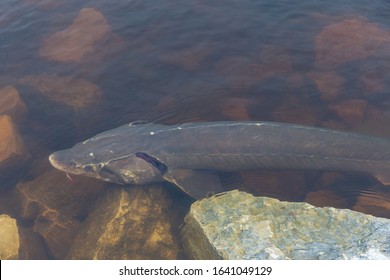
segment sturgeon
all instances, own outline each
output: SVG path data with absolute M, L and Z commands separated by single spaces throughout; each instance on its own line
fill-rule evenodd
M 270 122 L 212 122 L 190 123 L 171 126 L 167 125 L 141 122 L 133 122 L 99 134 L 66 150 L 58 151 L 50 155 L 49 160 L 54 167 L 67 173 L 92 177 L 109 182 L 121 184 L 146 184 L 167 181 L 175 184 L 188 194 L 196 199 L 224 191 L 216 172 L 230 172 L 255 169 L 302 169 L 340 171 L 354 171 L 367 173 L 387 181 L 390 173 L 390 140 L 371 136 L 328 129 L 299 125 Z

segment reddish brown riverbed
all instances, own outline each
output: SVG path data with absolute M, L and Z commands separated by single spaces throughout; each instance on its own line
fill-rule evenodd
M 390 5 L 387 0 L 363 1 L 344 0 L 331 3 L 322 1 L 202 0 L 110 1 L 42 0 L 6 0 L 0 2 L 0 214 L 7 214 L 16 219 L 21 237 L 20 259 L 61 259 L 69 257 L 69 251 L 79 230 L 109 186 L 91 179 L 75 178 L 71 181 L 63 174 L 52 169 L 47 159 L 50 152 L 69 147 L 99 132 L 136 120 L 173 124 L 192 121 L 245 120 L 262 120 L 304 124 L 390 137 L 390 20 L 388 16 Z M 265 195 L 291 201 L 306 201 L 315 205 L 348 208 L 382 217 L 390 217 L 390 191 L 368 175 L 286 170 L 282 171 L 255 171 L 223 175 L 221 179 L 228 185 L 233 184 L 257 195 Z M 133 234 L 127 253 L 108 255 L 112 258 L 185 258 L 178 236 L 178 228 L 192 200 L 177 190 L 154 185 L 151 189 L 139 188 L 128 190 L 134 197 L 131 206 L 140 211 L 134 220 L 144 217 L 146 222 L 133 224 L 130 230 Z

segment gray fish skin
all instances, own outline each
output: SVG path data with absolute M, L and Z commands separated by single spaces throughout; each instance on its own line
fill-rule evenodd
M 99 134 L 69 149 L 53 153 L 49 158 L 53 166 L 67 173 L 90 176 L 106 181 L 123 184 L 145 184 L 167 180 L 176 184 L 196 199 L 207 195 L 207 188 L 198 191 L 194 188 L 201 188 L 200 183 L 211 184 L 213 176 L 209 171 L 221 171 L 226 172 L 255 169 L 302 169 L 344 171 L 357 171 L 385 177 L 390 173 L 390 140 L 365 135 L 306 126 L 269 122 L 205 122 L 201 123 L 190 123 L 171 126 L 149 123 L 133 124 L 125 125 Z M 222 191 L 219 186 L 210 187 L 210 193 Z M 194 177 L 199 176 L 197 181 Z

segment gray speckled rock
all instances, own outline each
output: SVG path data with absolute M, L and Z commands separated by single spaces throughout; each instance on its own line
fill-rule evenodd
M 249 194 L 235 190 L 194 203 L 186 217 L 181 233 L 183 244 L 188 255 L 196 259 L 390 259 L 390 219 L 379 218 L 349 210 L 342 210 L 328 207 L 318 208 L 305 203 L 282 202 L 275 199 L 263 197 L 255 197 Z
M 18 259 L 19 253 L 18 254 L 20 244 L 19 241 L 18 226 L 17 228 L 16 220 L 12 218 L 7 215 L 0 215 L 0 260 L 13 259 Z

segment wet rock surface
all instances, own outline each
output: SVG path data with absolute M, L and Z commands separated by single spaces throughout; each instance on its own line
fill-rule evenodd
M 76 236 L 73 244 L 67 258 L 72 259 L 177 259 L 183 257 L 177 236 L 175 232 L 175 221 L 180 213 L 175 212 L 173 203 L 162 186 L 151 186 L 117 187 L 113 186 L 107 190 L 96 203 L 95 208 L 81 227 Z
M 18 259 L 19 255 L 19 245 L 20 247 L 19 238 L 18 227 L 16 223 L 16 220 L 7 215 L 0 215 L 0 260 L 14 259 Z
M 278 200 L 264 197 L 254 197 L 246 192 L 232 191 L 223 194 L 199 201 L 193 204 L 189 213 L 185 219 L 185 224 L 181 232 L 184 248 L 189 255 L 196 259 L 390 259 L 390 253 L 390 223 L 388 219 L 378 218 L 349 210 L 340 210 L 333 208 L 317 208 L 305 203 L 282 202 Z

